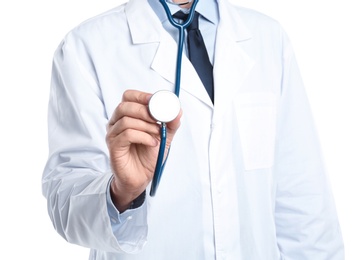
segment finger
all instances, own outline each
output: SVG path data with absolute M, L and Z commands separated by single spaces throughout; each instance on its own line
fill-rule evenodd
M 118 135 L 127 129 L 131 129 L 139 131 L 142 131 L 152 135 L 158 135 L 160 130 L 160 126 L 155 123 L 151 123 L 141 120 L 130 117 L 124 117 L 119 120 L 113 125 L 109 127 L 108 131 L 108 135 L 112 136 L 116 136 Z
M 148 105 L 148 103 L 152 95 L 152 94 L 136 90 L 126 90 L 123 94 L 122 101 L 125 102 L 133 102 L 145 105 Z
M 145 131 L 141 131 L 133 129 L 126 129 L 118 135 L 116 136 L 110 137 L 112 136 L 107 136 L 107 143 L 112 146 L 111 149 L 113 151 L 112 147 L 117 147 L 117 149 L 124 147 L 128 147 L 132 144 L 140 144 L 153 147 L 158 145 L 158 141 L 154 136 L 144 132 Z
M 113 126 L 116 122 L 124 117 L 129 117 L 146 121 L 152 123 L 156 121 L 150 116 L 147 106 L 145 105 L 133 102 L 123 101 L 116 108 L 112 116 L 109 121 L 109 125 Z

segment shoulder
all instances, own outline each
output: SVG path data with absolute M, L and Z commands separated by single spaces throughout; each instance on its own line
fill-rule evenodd
M 64 40 L 66 42 L 76 40 L 83 40 L 87 41 L 89 39 L 95 39 L 95 37 L 99 38 L 109 34 L 115 30 L 121 29 L 121 27 L 126 24 L 126 20 L 124 11 L 125 7 L 125 4 L 123 4 L 107 11 L 99 14 L 84 21 L 72 29 L 65 35 Z
M 255 10 L 227 3 L 225 9 L 223 6 L 223 17 L 221 9 L 221 23 L 223 18 L 230 28 L 238 34 L 240 39 L 252 39 L 249 41 L 241 41 L 245 49 L 249 48 L 255 51 L 258 50 L 264 50 L 276 55 L 279 57 L 283 56 L 290 57 L 292 53 L 292 47 L 287 34 L 279 21 L 268 15 Z
M 256 29 L 265 29 L 270 30 L 272 29 L 277 30 L 281 30 L 281 24 L 277 20 L 270 16 L 266 14 L 260 12 L 256 10 L 251 9 L 239 6 L 233 5 L 232 9 L 233 8 L 237 14 L 241 19 L 245 25 L 251 28 Z
M 255 10 L 235 5 L 228 3 L 226 9 L 229 14 L 228 14 L 230 22 L 230 26 L 237 28 L 245 28 L 244 32 L 248 32 L 248 33 L 255 41 L 261 42 L 261 44 L 270 44 L 279 45 L 283 44 L 285 45 L 289 38 L 278 20 L 268 15 Z

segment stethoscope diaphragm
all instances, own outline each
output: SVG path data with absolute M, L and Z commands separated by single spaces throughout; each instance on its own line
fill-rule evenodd
M 178 97 L 173 92 L 166 90 L 161 90 L 156 92 L 152 95 L 152 96 L 149 101 L 149 105 L 148 106 L 150 115 L 156 120 L 163 123 L 167 123 L 175 119 L 178 115 L 180 111 L 180 102 Z

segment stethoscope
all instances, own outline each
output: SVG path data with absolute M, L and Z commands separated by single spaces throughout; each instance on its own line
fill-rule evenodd
M 193 20 L 195 10 L 198 0 L 194 0 L 191 6 L 188 17 L 184 22 L 180 23 L 175 21 L 167 4 L 167 2 L 174 5 L 178 5 L 178 6 L 190 3 L 193 0 L 188 0 L 187 2 L 179 3 L 175 3 L 171 0 L 160 0 L 160 2 L 164 8 L 170 23 L 179 30 L 178 47 L 176 65 L 175 88 L 174 92 L 163 90 L 154 93 L 150 99 L 148 106 L 149 110 L 151 116 L 160 123 L 160 145 L 154 174 L 150 191 L 150 196 L 154 196 L 159 185 L 167 157 L 164 162 L 164 155 L 166 146 L 167 132 L 166 123 L 167 123 L 175 119 L 178 115 L 180 111 L 180 103 L 179 98 L 181 74 L 181 68 L 183 48 L 185 37 L 185 30 Z

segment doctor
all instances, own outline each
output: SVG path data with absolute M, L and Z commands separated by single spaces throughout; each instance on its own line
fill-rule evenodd
M 160 127 L 148 113 L 148 102 L 152 94 L 159 90 L 174 90 L 177 31 L 168 23 L 164 10 L 157 0 L 131 0 L 125 4 L 84 22 L 67 34 L 55 52 L 53 66 L 49 108 L 49 158 L 44 170 L 42 181 L 43 194 L 47 199 L 49 215 L 58 233 L 69 242 L 90 248 L 90 259 L 128 260 L 132 259 L 175 260 L 246 259 L 340 260 L 345 258 L 341 234 L 327 175 L 325 171 L 309 106 L 290 42 L 279 24 L 271 18 L 251 10 L 233 6 L 225 0 L 200 0 L 196 10 L 200 13 L 199 22 L 213 68 L 214 78 L 214 103 L 210 98 L 188 57 L 183 57 L 180 99 L 182 109 L 177 118 L 167 124 L 169 154 L 157 193 L 150 198 L 149 191 L 158 151 Z M 180 10 L 174 6 L 173 12 Z

